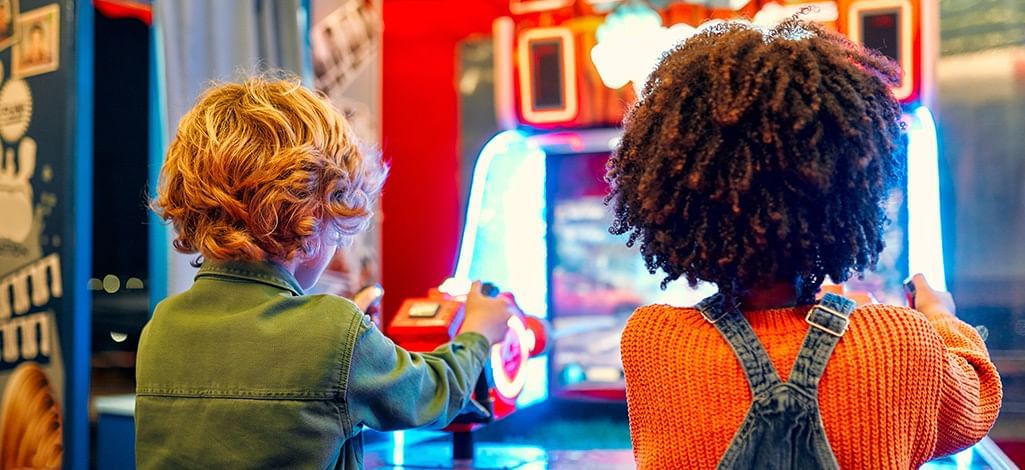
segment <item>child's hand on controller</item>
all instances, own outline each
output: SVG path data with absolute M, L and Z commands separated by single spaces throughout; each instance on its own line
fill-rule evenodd
M 484 336 L 492 345 L 503 341 L 508 329 L 507 323 L 509 318 L 517 314 L 515 306 L 504 297 L 490 297 L 483 294 L 480 281 L 475 281 L 472 285 L 465 304 L 466 316 L 460 332 L 475 332 Z

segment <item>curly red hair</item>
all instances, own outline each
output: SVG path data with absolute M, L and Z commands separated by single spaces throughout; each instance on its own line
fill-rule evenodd
M 317 250 L 316 236 L 327 232 L 340 238 L 363 232 L 373 214 L 373 206 L 388 171 L 377 155 L 363 155 L 346 119 L 323 97 L 307 89 L 296 80 L 273 80 L 253 77 L 241 83 L 222 84 L 208 89 L 181 121 L 162 168 L 157 196 L 151 205 L 161 218 L 172 223 L 177 235 L 172 245 L 182 253 L 199 253 L 203 258 L 288 261 Z

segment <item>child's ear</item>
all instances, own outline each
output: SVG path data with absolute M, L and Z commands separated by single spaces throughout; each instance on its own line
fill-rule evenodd
M 310 236 L 304 241 L 298 257 L 300 263 L 305 264 L 317 260 L 320 251 L 326 249 L 322 234 L 315 234 Z
M 300 264 L 307 264 L 314 260 L 319 249 L 321 249 L 318 241 L 310 240 L 303 243 L 303 247 L 298 253 L 297 257 Z M 314 239 L 319 237 L 310 237 Z

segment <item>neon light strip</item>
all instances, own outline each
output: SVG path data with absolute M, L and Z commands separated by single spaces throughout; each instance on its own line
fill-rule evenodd
M 913 80 L 915 73 L 913 50 L 914 33 L 912 23 L 913 11 L 909 0 L 894 0 L 886 1 L 872 0 L 856 2 L 851 5 L 848 14 L 848 35 L 852 41 L 858 44 L 863 44 L 861 26 L 860 22 L 864 13 L 884 11 L 896 9 L 901 22 L 900 34 L 900 65 L 903 72 L 900 85 L 892 90 L 897 100 L 906 100 L 913 92 Z
M 150 29 L 149 69 L 150 73 L 149 96 L 149 119 L 148 140 L 149 190 L 155 194 L 168 138 L 166 121 L 168 108 L 165 64 L 163 23 L 157 22 Z M 169 286 L 168 271 L 170 256 L 168 248 L 170 244 L 168 239 L 172 230 L 169 224 L 165 224 L 154 211 L 147 211 L 149 223 L 147 230 L 148 245 L 150 260 L 148 271 L 149 277 L 149 308 L 150 316 L 155 310 L 157 304 L 167 296 Z
M 574 0 L 510 0 L 510 12 L 514 14 L 520 14 L 541 11 L 553 10 L 571 5 Z
M 618 128 L 598 128 L 575 131 L 559 131 L 532 135 L 527 138 L 529 143 L 543 150 L 547 154 L 570 154 L 612 152 L 618 144 L 622 136 L 622 130 Z
M 484 146 L 479 155 L 472 176 L 464 226 L 456 268 L 453 278 L 459 281 L 468 280 L 473 261 L 474 252 L 486 185 L 487 176 L 494 159 L 514 143 L 522 142 L 529 148 L 540 152 L 543 147 L 554 146 L 565 152 L 594 152 L 611 150 L 621 137 L 621 129 L 597 129 L 575 133 L 565 133 L 543 134 L 528 137 L 522 132 L 515 130 L 503 131 L 496 135 Z M 576 149 L 564 149 L 559 146 L 574 138 L 580 141 L 582 146 Z
M 568 121 L 576 117 L 578 110 L 577 81 L 575 46 L 571 32 L 568 28 L 558 27 L 554 28 L 538 28 L 526 30 L 521 33 L 518 43 L 518 52 L 521 104 L 521 108 L 524 121 L 531 123 L 548 123 Z M 556 39 L 561 41 L 563 78 L 565 106 L 561 109 L 538 111 L 533 110 L 534 96 L 532 80 L 530 53 L 530 43 L 535 40 Z
M 396 466 L 400 466 L 404 465 L 404 458 L 405 436 L 404 431 L 396 431 L 392 433 L 392 464 Z
M 464 227 L 454 278 L 461 280 L 469 279 L 470 270 L 472 263 L 488 171 L 494 158 L 514 142 L 525 140 L 525 136 L 521 132 L 514 130 L 508 130 L 498 134 L 485 145 L 479 155 L 473 171 Z
M 494 40 L 493 53 L 494 81 L 495 87 L 494 100 L 498 127 L 503 130 L 515 129 L 518 124 L 515 109 L 515 93 L 513 56 L 515 25 L 512 19 L 508 17 L 501 17 L 494 20 L 492 28 Z
M 933 287 L 939 290 L 947 290 L 944 264 L 939 186 L 938 151 L 936 128 L 931 112 L 923 105 L 913 111 L 908 133 L 909 142 L 908 147 L 907 182 L 908 232 L 909 247 L 908 256 L 910 274 L 923 273 Z
M 964 450 L 953 455 L 953 460 L 955 461 L 956 469 L 959 470 L 968 470 L 972 468 L 973 456 L 974 452 L 974 448 L 969 448 Z
M 991 465 L 996 470 L 1013 470 L 1017 468 L 1007 455 L 993 442 L 991 438 L 987 436 L 974 446 L 972 447 L 979 455 L 985 461 Z
M 919 39 L 918 46 L 921 59 L 920 65 L 921 69 L 918 101 L 922 105 L 933 108 L 936 104 L 937 62 L 939 55 L 939 44 L 940 40 L 939 27 L 940 20 L 939 15 L 939 2 L 926 0 L 919 2 L 917 15 L 919 19 Z

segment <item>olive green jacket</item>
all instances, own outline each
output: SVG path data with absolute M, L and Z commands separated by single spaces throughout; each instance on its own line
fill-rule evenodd
M 384 336 L 351 301 L 332 295 L 305 295 L 293 276 L 281 267 L 267 263 L 207 261 L 203 264 L 191 289 L 162 301 L 141 335 L 137 360 L 136 447 L 138 468 L 362 468 L 362 427 L 383 431 L 448 424 L 467 404 L 490 347 L 483 335 L 467 333 L 427 354 L 409 353 Z

